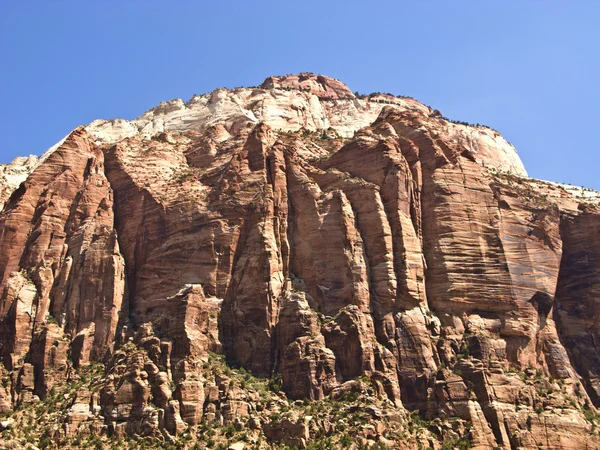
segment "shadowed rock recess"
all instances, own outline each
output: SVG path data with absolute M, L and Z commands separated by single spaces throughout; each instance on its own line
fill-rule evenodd
M 336 79 L 305 73 L 267 79 L 260 87 L 227 89 L 161 104 L 134 120 L 96 121 L 78 128 L 39 158 L 23 158 L 1 168 L 0 261 L 0 414 L 0 442 L 4 448 L 225 448 L 578 449 L 600 448 L 600 306 L 600 211 L 596 192 L 528 178 L 516 151 L 498 132 L 483 126 L 452 122 L 414 99 L 386 94 L 357 95 Z

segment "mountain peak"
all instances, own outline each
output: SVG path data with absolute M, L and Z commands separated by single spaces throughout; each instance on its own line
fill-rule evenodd
M 266 78 L 261 87 L 265 89 L 297 89 L 304 90 L 321 98 L 335 99 L 348 98 L 355 98 L 354 94 L 344 83 L 337 79 L 318 74 L 314 74 L 309 72 L 303 72 L 298 74 L 290 74 L 282 76 L 271 76 Z
M 452 122 L 412 99 L 384 94 L 354 97 L 340 81 L 318 75 L 301 74 L 267 78 L 262 88 L 218 89 L 191 99 L 166 101 L 133 120 L 96 121 L 76 129 L 41 157 L 20 158 L 0 172 L 0 237 L 0 440 L 5 448 L 20 448 L 25 440 L 46 449 L 122 446 L 123 450 L 149 447 L 211 447 L 308 448 L 307 439 L 317 438 L 314 448 L 373 448 L 376 441 L 389 448 L 414 448 L 414 442 L 433 447 L 487 448 L 554 449 L 600 448 L 600 434 L 592 431 L 600 419 L 600 344 L 598 340 L 600 265 L 600 196 L 528 178 L 515 149 L 491 128 Z

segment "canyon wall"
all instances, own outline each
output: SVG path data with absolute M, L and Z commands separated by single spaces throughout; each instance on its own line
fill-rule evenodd
M 360 99 L 341 82 L 326 77 L 304 74 L 269 78 L 259 88 L 226 90 L 162 104 L 134 121 L 98 121 L 77 129 L 43 157 L 19 187 L 6 186 L 6 203 L 0 216 L 0 351 L 5 372 L 0 392 L 0 411 L 8 415 L 45 400 L 59 384 L 79 379 L 91 367 L 101 367 L 95 390 L 82 389 L 68 406 L 68 414 L 51 435 L 58 440 L 79 434 L 160 436 L 172 439 L 205 422 L 235 423 L 274 442 L 306 446 L 308 428 L 271 417 L 249 390 L 226 387 L 222 372 L 206 369 L 224 354 L 226 366 L 282 383 L 274 392 L 281 402 L 324 402 L 367 382 L 373 391 L 355 400 L 357 409 L 368 394 L 384 410 L 374 433 L 361 441 L 414 449 L 405 439 L 410 432 L 426 447 L 440 448 L 447 439 L 466 439 L 474 448 L 599 448 L 595 408 L 600 405 L 600 363 L 596 300 L 600 283 L 600 208 L 555 184 L 529 179 L 513 147 L 492 129 L 452 123 L 413 99 L 380 94 Z M 309 415 L 304 418 L 316 432 L 342 433 Z M 422 429 L 405 427 L 412 411 L 428 423 Z

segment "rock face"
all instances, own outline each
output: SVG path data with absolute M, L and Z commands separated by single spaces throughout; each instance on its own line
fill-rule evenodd
M 349 138 L 358 130 L 373 123 L 386 105 L 392 105 L 399 110 L 420 112 L 424 115 L 438 118 L 439 130 L 452 145 L 468 148 L 480 163 L 519 175 L 526 175 L 525 169 L 513 146 L 504 139 L 498 132 L 482 126 L 470 126 L 441 119 L 440 113 L 411 98 L 378 93 L 358 97 L 344 84 L 336 79 L 304 73 L 304 74 L 267 78 L 261 86 L 252 88 L 217 89 L 209 94 L 195 95 L 187 102 L 177 99 L 162 103 L 131 122 L 120 119 L 108 121 L 98 119 L 85 127 L 96 139 L 99 144 L 115 143 L 125 138 L 137 136 L 148 138 L 165 131 L 181 132 L 210 130 L 214 126 L 224 126 L 227 131 L 237 134 L 242 128 L 263 123 L 272 129 L 281 131 L 326 130 L 331 127 L 342 137 Z
M 269 440 L 303 447 L 311 433 L 340 433 L 341 428 L 322 419 L 265 416 L 252 393 L 227 378 L 227 371 L 206 371 L 217 354 L 224 354 L 229 364 L 278 381 L 288 399 L 318 401 L 360 398 L 361 382 L 369 380 L 373 394 L 399 415 L 414 411 L 430 424 L 415 440 L 438 449 L 443 441 L 468 440 L 475 448 L 599 448 L 595 408 L 600 405 L 600 354 L 596 299 L 600 294 L 600 212 L 592 195 L 583 201 L 556 184 L 528 179 L 514 148 L 492 129 L 448 122 L 438 113 L 412 99 L 379 94 L 360 99 L 340 81 L 310 74 L 268 78 L 259 88 L 224 90 L 162 104 L 133 121 L 98 121 L 74 131 L 46 155 L 7 200 L 0 216 L 0 352 L 6 376 L 0 390 L 1 413 L 47 399 L 54 387 L 101 363 L 105 377 L 95 381 L 96 391 L 82 392 L 73 400 L 58 438 L 75 434 L 166 436 L 173 440 L 191 427 L 213 422 L 263 435 Z M 406 420 L 373 412 L 362 442 L 402 446 Z
M 28 176 L 38 162 L 38 157 L 34 155 L 30 155 L 29 157 L 17 157 L 9 164 L 0 164 L 0 210 L 2 209 L 14 191 Z

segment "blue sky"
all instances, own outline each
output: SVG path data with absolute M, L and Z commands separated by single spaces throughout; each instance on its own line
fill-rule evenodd
M 75 127 L 98 118 L 134 118 L 163 100 L 207 92 L 217 88 L 260 84 L 266 76 L 309 71 L 340 78 L 355 92 L 379 91 L 411 95 L 453 119 L 486 124 L 500 131 L 517 148 L 531 176 L 600 189 L 600 134 L 597 129 L 600 116 L 600 1 L 478 1 L 301 1 L 171 1 L 135 0 L 69 1 L 65 0 L 21 1 L 0 0 L 0 162 L 5 163 L 19 155 L 40 154 Z

